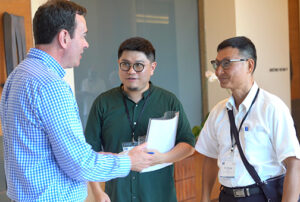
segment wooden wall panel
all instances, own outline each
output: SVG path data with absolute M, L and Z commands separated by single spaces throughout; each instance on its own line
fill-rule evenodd
M 290 54 L 292 67 L 291 71 L 293 72 L 293 76 L 291 82 L 291 96 L 292 100 L 299 99 L 300 99 L 300 87 L 299 89 L 300 83 L 300 35 L 299 30 L 300 32 L 299 11 L 299 0 L 289 0 L 288 2 L 289 22 L 289 26 Z
M 3 13 L 6 12 L 16 15 L 25 17 L 24 18 L 25 29 L 26 41 L 26 48 L 28 52 L 29 48 L 33 47 L 33 37 L 32 30 L 31 9 L 31 1 L 29 0 L 0 0 L 0 82 L 2 85 L 5 81 L 7 76 L 6 75 L 5 56 L 4 47 L 3 26 Z M 2 90 L 2 86 L 0 86 L 0 95 L 1 97 Z M 2 135 L 2 133 L 0 129 L 0 135 Z M 1 125 L 0 128 L 1 129 Z
M 175 168 L 174 172 L 175 184 L 177 195 L 178 202 L 196 202 L 200 201 L 202 189 L 202 169 L 204 156 L 196 152 L 193 155 L 181 161 L 175 163 Z M 217 179 L 212 190 L 211 197 L 212 201 L 217 201 L 219 194 L 219 189 L 220 185 Z
M 175 185 L 177 193 L 177 198 L 178 202 L 181 202 L 189 200 L 190 201 L 197 202 L 196 197 L 195 180 L 195 178 L 193 177 L 182 180 L 176 181 Z

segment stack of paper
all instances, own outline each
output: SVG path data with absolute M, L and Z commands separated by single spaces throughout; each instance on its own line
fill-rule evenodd
M 151 118 L 149 121 L 146 139 L 148 149 L 155 149 L 159 151 L 160 153 L 164 153 L 169 151 L 173 148 L 175 144 L 177 128 L 179 115 L 179 112 L 171 111 L 167 111 L 169 112 L 165 112 L 163 117 L 159 118 Z M 149 167 L 141 171 L 142 172 L 147 172 L 157 170 L 172 164 L 173 163 L 165 163 Z

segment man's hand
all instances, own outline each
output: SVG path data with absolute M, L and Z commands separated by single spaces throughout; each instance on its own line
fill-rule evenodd
M 161 153 L 157 150 L 152 149 L 149 149 L 148 148 L 147 153 L 152 155 L 153 157 L 153 158 L 151 166 L 153 166 L 159 164 L 166 163 L 166 161 L 167 153 Z
M 91 188 L 92 192 L 94 196 L 94 202 L 111 202 L 110 198 L 109 197 L 102 189 L 99 182 L 89 182 L 89 184 Z
M 193 154 L 194 150 L 194 148 L 190 145 L 186 143 L 182 142 L 180 143 L 178 143 L 174 148 L 169 151 L 165 153 L 160 153 L 158 150 L 150 149 L 147 150 L 148 153 L 152 153 L 153 157 L 153 160 L 152 165 L 160 164 L 165 163 L 173 163 L 181 160 Z
M 148 154 L 146 150 L 146 143 L 140 144 L 142 145 L 137 146 L 130 150 L 128 154 L 131 160 L 131 170 L 136 171 L 140 171 L 152 165 L 153 163 L 154 158 L 152 154 Z
M 111 202 L 111 201 L 108 195 L 103 191 L 98 194 L 100 195 L 96 195 L 95 198 L 95 202 Z

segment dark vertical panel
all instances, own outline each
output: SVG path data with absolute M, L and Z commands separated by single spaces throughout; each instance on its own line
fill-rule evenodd
M 4 35 L 5 55 L 6 67 L 7 77 L 11 73 L 16 66 L 25 58 L 26 54 L 25 28 L 24 25 L 24 17 L 22 16 L 16 16 L 5 12 L 3 15 L 3 23 Z
M 300 83 L 300 35 L 299 30 L 300 32 L 299 13 L 299 0 L 289 0 L 288 2 L 289 24 L 290 55 L 291 63 L 291 92 L 292 110 L 292 114 L 298 134 L 298 139 L 299 137 L 300 125 L 300 87 L 299 89 Z
M 6 12 L 19 16 L 23 16 L 24 18 L 26 47 L 27 52 L 29 48 L 33 47 L 32 24 L 31 19 L 31 4 L 30 6 L 31 1 L 27 0 L 0 0 L 0 83 L 3 84 L 7 78 L 6 67 L 4 50 L 4 46 L 3 25 L 3 13 Z M 2 92 L 2 87 L 0 85 L 0 97 Z

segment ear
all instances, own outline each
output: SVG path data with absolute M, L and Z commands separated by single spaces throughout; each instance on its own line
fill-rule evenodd
M 251 57 L 249 60 L 248 58 L 248 72 L 251 74 L 253 74 L 254 68 L 254 61 Z
M 70 38 L 71 39 L 68 31 L 64 29 L 63 28 L 60 32 L 59 30 L 58 37 L 58 41 L 60 46 L 65 49 L 66 48 L 67 48 Z
M 154 73 L 155 68 L 156 70 L 157 63 L 158 62 L 152 62 L 151 65 L 151 75 L 155 74 Z

